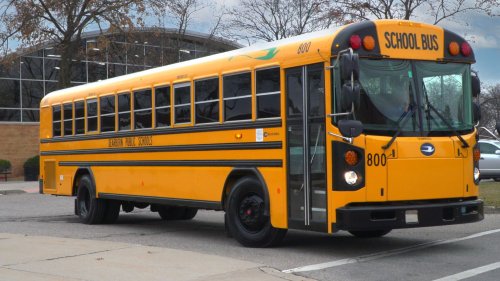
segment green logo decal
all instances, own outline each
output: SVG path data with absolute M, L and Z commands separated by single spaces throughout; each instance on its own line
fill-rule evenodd
M 276 47 L 265 50 L 267 53 L 265 55 L 257 57 L 254 57 L 246 55 L 242 55 L 236 56 L 237 57 L 245 57 L 258 60 L 269 60 L 275 57 L 276 55 L 279 51 Z M 232 57 L 228 60 L 231 61 L 234 57 Z

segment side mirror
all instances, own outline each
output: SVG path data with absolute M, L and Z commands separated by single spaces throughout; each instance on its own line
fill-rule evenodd
M 363 125 L 360 121 L 356 120 L 339 120 L 338 123 L 338 127 L 342 136 L 349 138 L 354 138 L 359 136 L 363 131 Z
M 478 97 L 481 91 L 480 85 L 480 81 L 479 77 L 475 76 L 471 76 L 472 95 L 474 97 Z
M 352 104 L 354 104 L 354 107 L 357 108 L 359 107 L 360 99 L 360 87 L 359 83 L 355 82 L 352 85 L 350 81 L 347 82 L 342 85 L 341 96 L 341 111 L 348 112 L 350 112 L 352 108 Z
M 358 80 L 359 78 L 359 57 L 357 53 L 353 53 L 349 52 L 341 55 L 339 59 L 340 65 L 341 75 L 341 79 L 345 81 L 346 80 L 351 80 L 351 75 L 353 76 L 354 80 Z
M 495 128 L 497 132 L 497 135 L 500 135 L 500 121 L 496 121 L 496 125 Z
M 495 153 L 496 155 L 500 155 L 500 150 L 496 150 Z
M 478 104 L 474 102 L 473 105 L 473 120 L 476 125 L 481 119 L 481 110 L 479 105 Z M 498 127 L 500 124 L 498 123 L 497 124 Z M 498 132 L 498 128 L 497 126 L 497 130 Z

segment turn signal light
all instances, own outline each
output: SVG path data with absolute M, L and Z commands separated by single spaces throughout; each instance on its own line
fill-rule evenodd
M 460 52 L 460 47 L 458 43 L 454 41 L 449 44 L 449 53 L 453 56 L 455 56 L 459 54 Z
M 359 162 L 359 157 L 357 152 L 352 150 L 348 150 L 344 155 L 345 161 L 348 165 L 353 166 L 357 165 Z
M 352 49 L 356 50 L 360 48 L 362 44 L 362 40 L 361 40 L 360 36 L 355 34 L 356 35 L 352 35 L 349 40 L 349 44 Z
M 375 47 L 375 40 L 373 36 L 368 35 L 363 38 L 363 45 L 364 49 L 368 51 L 372 51 Z
M 479 147 L 475 146 L 477 147 L 474 147 L 473 152 L 473 160 L 474 162 L 478 162 L 480 159 L 481 155 Z

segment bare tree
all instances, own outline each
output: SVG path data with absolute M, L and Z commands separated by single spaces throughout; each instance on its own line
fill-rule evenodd
M 211 38 L 218 32 L 222 20 L 223 12 L 221 11 L 217 11 L 215 3 L 213 0 L 171 0 L 167 1 L 163 0 L 150 0 L 153 5 L 155 12 L 159 19 L 159 26 L 163 29 L 168 26 L 172 26 L 177 30 L 176 35 L 176 41 L 174 47 L 178 52 L 182 51 L 185 40 L 186 32 L 190 26 L 198 20 L 197 16 L 201 13 L 208 10 L 212 11 L 212 17 L 210 18 L 212 22 L 207 23 L 209 31 L 205 42 L 206 45 Z M 178 57 L 182 56 L 180 52 Z M 164 22 L 166 18 L 168 22 Z
M 23 48 L 33 47 L 46 42 L 51 42 L 59 49 L 61 58 L 59 86 L 66 87 L 70 85 L 72 58 L 77 51 L 81 43 L 81 34 L 91 25 L 97 25 L 101 30 L 104 26 L 113 30 L 134 27 L 134 20 L 140 23 L 142 18 L 132 16 L 132 12 L 139 15 L 145 11 L 144 0 L 67 0 L 63 1 L 57 0 L 10 0 L 0 6 L 0 47 L 5 52 L 11 51 L 8 44 L 10 40 L 18 40 Z
M 495 128 L 496 121 L 500 121 L 500 83 L 495 85 L 487 88 L 485 93 L 484 93 L 479 97 L 479 101 L 481 109 L 481 116 L 480 127 L 485 127 L 489 129 L 493 132 Z
M 335 3 L 332 11 L 343 15 L 345 22 L 374 19 L 402 19 L 409 20 L 417 17 L 417 12 L 420 11 L 431 17 L 432 23 L 436 24 L 446 19 L 455 18 L 459 15 L 472 11 L 483 13 L 491 16 L 495 15 L 495 9 L 500 8 L 500 1 L 496 0 L 341 0 L 337 1 L 331 1 Z
M 240 0 L 238 4 L 228 10 L 226 22 L 223 26 L 223 32 L 227 36 L 237 40 L 245 40 L 249 43 L 257 41 L 271 41 L 326 28 L 330 26 L 335 18 L 331 16 L 330 3 L 326 0 Z

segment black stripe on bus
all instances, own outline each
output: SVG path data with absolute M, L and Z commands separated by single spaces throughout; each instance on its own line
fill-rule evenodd
M 176 166 L 199 167 L 275 167 L 282 167 L 282 160 L 143 160 L 139 161 L 63 161 L 59 162 L 59 166 L 109 166 Z
M 49 143 L 73 141 L 92 140 L 114 138 L 121 137 L 142 136 L 146 136 L 170 134 L 175 134 L 199 132 L 208 132 L 230 130 L 241 129 L 266 128 L 281 127 L 282 124 L 280 119 L 275 119 L 273 120 L 261 120 L 250 122 L 243 122 L 220 124 L 198 126 L 177 128 L 164 128 L 141 130 L 122 132 L 114 132 L 89 135 L 76 135 L 57 137 L 39 140 L 42 143 Z
M 142 202 L 152 204 L 191 207 L 196 208 L 216 210 L 222 210 L 221 202 L 215 201 L 207 201 L 195 200 L 181 199 L 169 198 L 157 197 L 141 196 L 127 195 L 117 194 L 103 193 L 99 193 L 99 198 L 123 201 Z
M 67 150 L 43 151 L 40 153 L 42 156 L 63 155 L 101 154 L 129 153 L 152 152 L 170 152 L 193 151 L 231 150 L 263 149 L 282 149 L 282 142 L 277 141 L 275 142 L 240 143 L 209 144 L 187 145 L 156 146 L 136 147 L 107 148 L 93 149 Z

